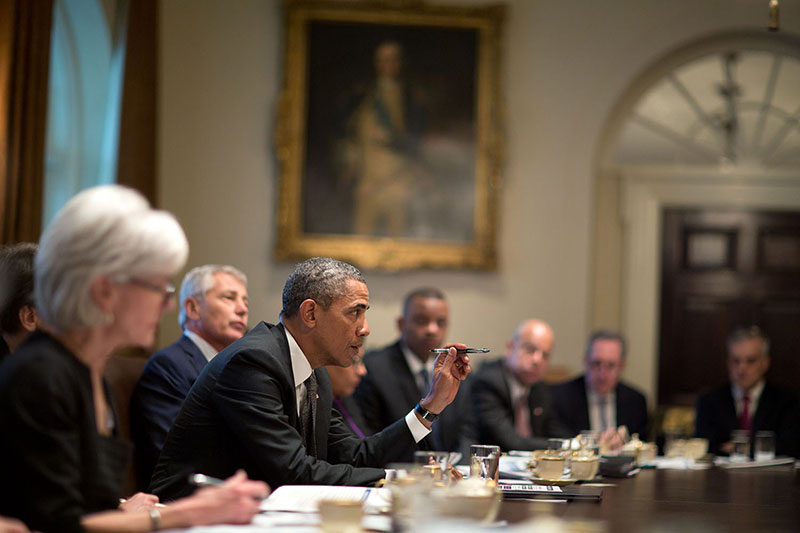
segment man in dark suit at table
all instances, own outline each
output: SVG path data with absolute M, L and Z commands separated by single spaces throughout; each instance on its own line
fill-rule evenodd
M 136 447 L 136 467 L 139 486 L 147 486 L 168 432 L 193 384 L 207 363 L 221 350 L 244 335 L 247 327 L 248 313 L 247 279 L 244 273 L 232 266 L 211 264 L 194 268 L 185 275 L 180 289 L 179 320 L 184 334 L 173 344 L 155 353 L 148 361 L 134 389 L 131 401 L 131 416 L 132 434 Z
M 554 345 L 554 334 L 549 324 L 537 319 L 530 319 L 520 323 L 506 347 L 505 358 L 483 364 L 472 380 L 471 392 L 478 440 L 483 444 L 498 444 L 502 450 L 530 450 L 547 448 L 548 438 L 567 438 L 572 436 L 556 417 L 552 407 L 549 387 L 542 382 Z
M 643 394 L 620 380 L 626 361 L 626 343 L 624 337 L 619 333 L 607 330 L 598 330 L 590 335 L 586 345 L 585 374 L 553 388 L 554 407 L 557 415 L 573 435 L 578 435 L 581 431 L 590 430 L 601 435 L 601 441 L 613 449 L 620 447 L 623 443 L 618 430 L 619 426 L 625 426 L 630 434 L 638 434 L 642 440 L 646 440 L 648 419 L 646 400 Z
M 700 397 L 697 403 L 695 435 L 709 440 L 709 451 L 716 454 L 728 454 L 732 451 L 731 435 L 734 430 L 746 430 L 753 437 L 757 431 L 773 431 L 776 435 L 776 454 L 800 457 L 800 437 L 798 429 L 798 402 L 794 395 L 766 382 L 765 376 L 770 364 L 768 339 L 758 326 L 735 329 L 728 337 L 727 346 L 728 353 L 727 360 L 730 382 Z
M 359 385 L 354 395 L 370 431 L 378 431 L 388 426 L 413 407 L 429 386 L 436 357 L 430 350 L 443 346 L 449 324 L 449 310 L 444 294 L 436 288 L 422 287 L 407 293 L 403 303 L 402 314 L 396 321 L 401 336 L 395 343 L 378 350 L 367 353 L 364 358 L 367 373 Z M 468 451 L 468 447 L 462 439 L 465 425 L 469 416 L 466 384 L 462 384 L 451 408 L 445 411 L 437 423 L 432 434 L 423 444 L 425 448 L 443 451 Z
M 468 356 L 453 349 L 437 361 L 430 390 L 408 414 L 381 432 L 363 439 L 353 436 L 338 413 L 332 411 L 331 383 L 324 365 L 350 366 L 362 353 L 363 340 L 370 333 L 365 314 L 369 306 L 369 292 L 361 274 L 354 266 L 329 258 L 312 258 L 297 265 L 284 286 L 281 319 L 277 326 L 261 322 L 244 337 L 218 354 L 206 367 L 193 386 L 167 438 L 152 480 L 151 489 L 163 499 L 173 499 L 192 491 L 186 476 L 195 471 L 222 478 L 242 468 L 254 479 L 265 480 L 273 489 L 285 484 L 365 485 L 375 483 L 386 475 L 382 467 L 390 462 L 410 460 L 417 443 L 429 433 L 433 422 L 456 395 L 460 384 L 470 371 Z M 457 348 L 465 348 L 464 344 L 452 344 Z

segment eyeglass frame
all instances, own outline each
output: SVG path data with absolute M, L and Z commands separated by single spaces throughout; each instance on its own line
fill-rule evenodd
M 167 305 L 170 300 L 176 293 L 176 287 L 172 282 L 168 282 L 165 287 L 137 278 L 131 278 L 128 283 L 163 295 L 163 305 Z

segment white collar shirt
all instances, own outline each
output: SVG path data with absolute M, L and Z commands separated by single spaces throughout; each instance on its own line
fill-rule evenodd
M 765 385 L 765 380 L 762 379 L 748 391 L 749 403 L 749 416 L 751 420 L 753 419 L 758 407 L 759 401 Z M 743 399 L 745 391 L 735 385 L 731 386 L 735 405 L 737 417 L 741 416 L 744 404 Z
M 196 345 L 206 360 L 209 361 L 219 352 L 212 346 L 204 339 L 196 333 L 188 329 L 184 329 L 183 333 Z
M 617 427 L 616 412 L 616 393 L 613 391 L 605 395 L 600 395 L 592 391 L 587 382 L 586 385 L 586 391 L 589 414 L 590 426 L 591 431 L 596 432 L 600 432 Z
M 426 363 L 423 364 L 419 358 L 405 343 L 401 341 L 400 346 L 406 362 L 414 378 L 418 388 L 422 392 L 423 396 L 429 391 L 425 390 L 425 385 L 423 382 L 423 378 L 420 372 L 423 368 L 427 370 L 429 383 L 432 379 L 436 357 L 429 357 Z
M 304 383 L 311 375 L 313 371 L 305 355 L 297 342 L 288 329 L 284 325 L 284 330 L 289 347 L 296 397 L 297 413 L 300 417 L 301 403 L 305 402 L 306 394 L 306 387 Z

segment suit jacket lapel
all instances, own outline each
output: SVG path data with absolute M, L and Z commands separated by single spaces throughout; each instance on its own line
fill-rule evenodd
M 208 362 L 198 347 L 190 338 L 184 335 L 179 340 L 179 345 L 185 352 L 192 367 L 196 370 L 198 374 L 201 372 Z
M 736 409 L 736 407 L 730 383 L 726 388 L 723 403 L 724 411 L 729 427 L 737 429 L 739 424 Z
M 758 401 L 758 407 L 752 418 L 752 427 L 754 431 L 763 428 L 767 425 L 766 422 L 767 414 L 775 409 L 774 403 L 773 392 L 769 385 L 765 383 Z
M 397 377 L 400 390 L 405 403 L 409 405 L 415 405 L 422 397 L 416 382 L 416 378 L 409 368 L 399 343 L 397 343 L 391 354 L 391 367 L 393 375 Z

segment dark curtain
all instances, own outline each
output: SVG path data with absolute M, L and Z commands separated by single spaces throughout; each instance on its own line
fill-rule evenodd
M 127 32 L 119 32 L 125 36 L 126 44 L 125 71 L 124 75 L 117 172 L 117 182 L 137 189 L 156 205 L 156 92 L 157 40 L 157 9 L 156 0 L 136 0 L 128 2 Z
M 0 218 L 0 243 L 38 241 L 41 227 L 44 163 L 44 150 L 48 91 L 47 93 L 52 13 L 53 0 L 0 0 L 0 204 L 2 211 Z

